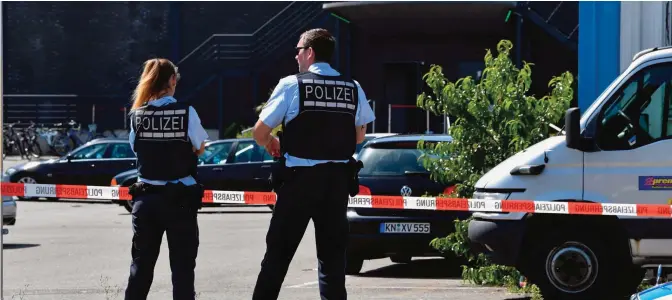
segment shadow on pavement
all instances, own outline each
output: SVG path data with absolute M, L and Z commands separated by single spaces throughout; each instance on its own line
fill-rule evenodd
M 11 244 L 7 243 L 9 244 L 3 244 L 3 250 L 19 249 L 37 247 L 41 245 L 39 244 Z
M 414 260 L 407 264 L 394 264 L 362 273 L 357 276 L 362 277 L 400 278 L 408 278 L 412 279 L 416 278 L 420 279 L 424 278 L 443 279 L 461 279 L 462 269 L 459 262 L 453 261 L 449 259 L 439 258 L 434 259 L 420 259 Z M 366 260 L 364 264 L 366 265 Z

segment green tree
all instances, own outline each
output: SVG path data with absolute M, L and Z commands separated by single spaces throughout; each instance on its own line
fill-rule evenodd
M 429 95 L 425 93 L 418 96 L 416 105 L 437 115 L 448 114 L 453 121 L 449 130 L 454 142 L 426 145 L 421 142 L 418 146 L 425 153 L 422 157 L 423 163 L 435 180 L 442 182 L 455 180 L 459 182 L 453 196 L 471 197 L 477 180 L 489 170 L 507 158 L 557 132 L 549 124 L 558 125 L 573 96 L 573 74 L 565 72 L 549 81 L 550 94 L 539 98 L 527 94 L 531 85 L 532 64 L 525 62 L 519 70 L 511 60 L 509 54 L 514 45 L 506 39 L 498 43 L 496 57 L 487 49 L 484 60 L 486 66 L 479 81 L 469 76 L 452 82 L 444 77 L 441 66 L 433 65 L 423 78 L 432 91 Z M 463 266 L 463 278 L 477 284 L 508 285 L 517 283 L 520 275 L 512 268 L 492 265 L 483 255 L 469 255 L 466 235 L 468 220 L 455 222 L 456 232 L 446 237 L 436 239 L 431 243 L 435 248 L 467 257 L 471 266 Z M 435 157 L 451 157 L 445 159 Z

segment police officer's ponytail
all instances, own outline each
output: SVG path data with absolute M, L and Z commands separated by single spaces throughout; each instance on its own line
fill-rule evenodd
M 161 58 L 154 58 L 146 61 L 143 65 L 143 72 L 136 88 L 133 94 L 133 103 L 131 109 L 133 110 L 145 105 L 149 101 L 157 98 L 164 91 L 170 88 L 170 80 L 173 75 L 177 75 L 177 79 L 179 79 L 179 74 L 177 71 L 177 67 L 169 60 Z

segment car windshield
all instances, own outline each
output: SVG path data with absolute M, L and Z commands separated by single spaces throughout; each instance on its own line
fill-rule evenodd
M 402 176 L 407 173 L 427 173 L 428 171 L 422 165 L 422 161 L 418 159 L 422 156 L 422 152 L 416 148 L 387 146 L 381 147 L 376 146 L 363 149 L 359 156 L 359 160 L 363 161 L 364 167 L 360 170 L 359 175 L 366 176 Z
M 361 143 L 356 145 L 356 152 L 354 153 L 359 153 L 362 149 L 365 144 L 369 141 L 375 137 L 365 137 L 364 141 Z
M 233 142 L 222 142 L 220 143 L 214 143 L 209 145 L 204 148 L 204 153 L 200 155 L 198 159 L 199 165 L 208 164 L 222 164 L 226 163 Z

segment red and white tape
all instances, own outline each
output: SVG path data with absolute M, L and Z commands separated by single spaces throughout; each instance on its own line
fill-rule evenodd
M 423 210 L 486 212 L 516 212 L 581 215 L 599 215 L 653 217 L 672 217 L 672 205 L 638 204 L 610 204 L 578 202 L 537 201 L 527 200 L 491 200 L 456 198 L 430 197 L 418 197 L 357 195 L 349 198 L 349 207 L 364 208 Z M 81 199 L 121 200 L 131 200 L 127 187 L 39 184 L 2 183 L 0 187 L 2 196 L 38 197 Z M 206 190 L 203 199 L 203 203 L 238 204 L 257 205 L 274 204 L 276 200 L 276 194 L 271 192 L 224 191 Z

